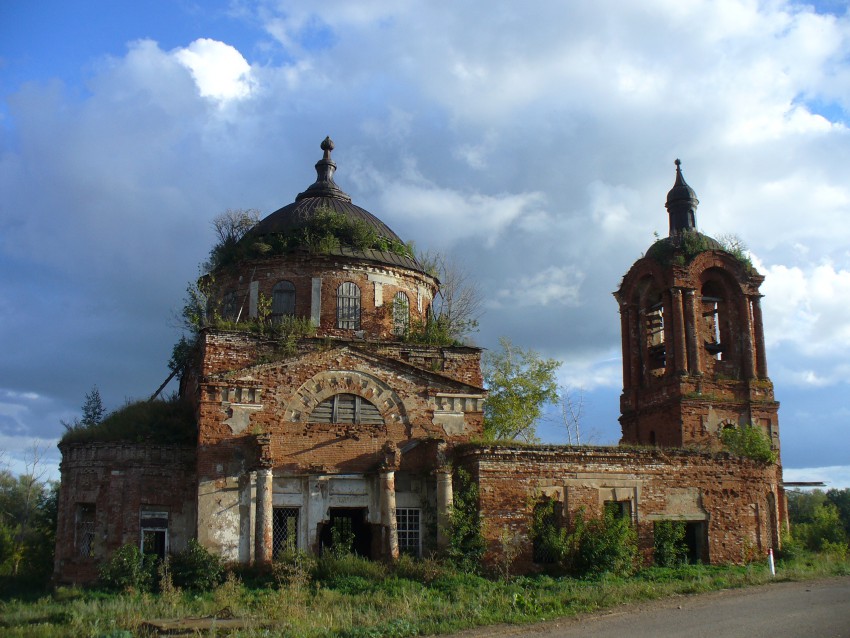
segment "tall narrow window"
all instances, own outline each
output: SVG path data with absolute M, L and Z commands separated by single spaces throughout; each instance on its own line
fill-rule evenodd
M 295 287 L 292 282 L 284 280 L 276 283 L 272 290 L 272 319 L 279 321 L 282 316 L 291 316 L 295 314 Z
M 421 512 L 419 508 L 398 508 L 396 511 L 396 517 L 398 540 L 398 544 L 400 553 L 409 555 L 417 558 L 421 556 Z
M 76 512 L 76 531 L 75 529 L 77 554 L 82 557 L 94 557 L 95 521 L 96 508 L 94 504 L 78 504 Z
M 295 551 L 298 547 L 298 530 L 299 508 L 275 507 L 273 511 L 273 556 L 276 558 L 282 553 Z
M 168 553 L 168 511 L 147 511 L 145 510 L 140 513 L 140 549 L 143 554 L 154 555 L 163 560 Z
M 396 293 L 393 302 L 393 334 L 397 336 L 403 336 L 408 333 L 410 324 L 410 303 L 407 295 L 403 290 Z
M 725 310 L 724 303 L 719 287 L 712 282 L 707 282 L 702 288 L 702 313 L 704 325 L 704 340 L 706 351 L 717 360 L 723 359 L 724 343 L 722 332 L 722 323 L 724 319 L 722 315 Z
M 647 309 L 645 317 L 646 323 L 646 342 L 648 358 L 648 369 L 663 372 L 666 366 L 665 322 L 663 301 L 659 296 L 659 300 Z
M 341 329 L 349 329 L 360 330 L 361 301 L 361 293 L 359 287 L 352 282 L 345 282 L 338 287 L 337 294 L 337 327 Z
M 229 291 L 223 296 L 221 310 L 221 315 L 223 319 L 230 321 L 235 321 L 238 316 L 238 306 L 237 308 L 238 300 L 237 293 L 234 291 Z

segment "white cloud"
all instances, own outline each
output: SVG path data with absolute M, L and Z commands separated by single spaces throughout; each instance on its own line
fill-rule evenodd
M 509 279 L 506 286 L 496 291 L 495 296 L 490 300 L 489 305 L 494 308 L 512 307 L 521 308 L 547 306 L 573 306 L 579 304 L 579 291 L 585 275 L 572 267 L 551 266 L 542 271 L 518 278 Z
M 787 467 L 783 468 L 783 477 L 785 481 L 804 482 L 813 482 L 818 481 L 826 483 L 826 488 L 821 489 L 843 489 L 850 488 L 850 466 L 846 465 L 843 466 L 838 465 L 834 466 L 797 468 L 791 468 Z
M 200 38 L 191 43 L 188 47 L 176 50 L 174 54 L 175 58 L 191 72 L 201 96 L 213 98 L 220 101 L 245 98 L 251 95 L 254 85 L 250 66 L 239 51 L 226 43 L 206 38 Z

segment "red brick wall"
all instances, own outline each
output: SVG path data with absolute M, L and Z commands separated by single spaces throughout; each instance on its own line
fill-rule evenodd
M 61 482 L 56 540 L 55 577 L 57 582 L 85 583 L 95 580 L 102 561 L 125 543 L 140 544 L 140 511 L 144 506 L 169 511 L 169 539 L 173 551 L 181 551 L 195 534 L 195 503 L 196 499 L 195 448 L 137 443 L 90 443 L 62 445 Z M 94 557 L 81 557 L 76 544 L 76 520 L 78 504 L 92 504 L 96 507 Z
M 612 490 L 617 490 L 617 501 L 623 495 L 635 495 L 634 512 L 640 548 L 646 560 L 651 561 L 654 519 L 694 514 L 696 503 L 707 517 L 707 555 L 711 563 L 739 563 L 750 557 L 766 555 L 768 548 L 778 546 L 777 521 L 781 520 L 781 468 L 723 454 L 712 455 L 678 450 L 629 450 L 617 448 L 577 448 L 555 447 L 525 448 L 472 447 L 459 449 L 456 460 L 478 480 L 482 521 L 488 548 L 486 559 L 492 564 L 500 554 L 500 539 L 505 531 L 520 536 L 522 550 L 514 569 L 531 570 L 538 568 L 532 562 L 532 546 L 529 536 L 534 500 L 545 493 L 562 501 L 569 524 L 581 507 L 591 516 L 600 516 L 602 501 L 611 499 Z M 685 493 L 695 496 L 687 512 L 677 503 Z

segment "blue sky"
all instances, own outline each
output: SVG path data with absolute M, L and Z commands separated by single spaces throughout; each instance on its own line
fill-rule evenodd
M 94 383 L 110 408 L 151 393 L 166 376 L 169 350 L 179 334 L 172 316 L 212 241 L 210 219 L 227 208 L 258 208 L 264 215 L 289 202 L 313 180 L 319 142 L 329 133 L 337 143 L 338 182 L 356 201 L 422 248 L 444 251 L 466 264 L 487 303 L 476 343 L 493 348 L 501 335 L 563 361 L 561 383 L 585 390 L 585 431 L 601 443 L 616 442 L 621 369 L 618 312 L 611 294 L 628 268 L 667 226 L 664 198 L 673 181 L 676 156 L 701 201 L 696 222 L 709 235 L 735 233 L 745 241 L 762 273 L 769 370 L 776 387 L 786 476 L 850 486 L 849 400 L 850 192 L 845 173 L 850 153 L 850 23 L 844 2 L 649 0 L 639 3 L 542 1 L 532 3 L 328 2 L 29 2 L 0 2 L 0 335 L 0 447 L 15 468 L 33 442 L 48 446 L 50 463 L 58 459 L 53 444 Z M 540 427 L 546 440 L 562 441 L 564 430 L 555 417 Z

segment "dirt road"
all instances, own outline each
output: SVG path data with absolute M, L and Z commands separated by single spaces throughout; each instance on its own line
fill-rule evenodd
M 728 590 L 693 596 L 683 596 L 614 608 L 597 614 L 533 625 L 486 627 L 454 634 L 452 638 L 516 637 L 529 638 L 730 638 L 850 638 L 850 576 L 816 581 L 779 583 L 744 589 Z

